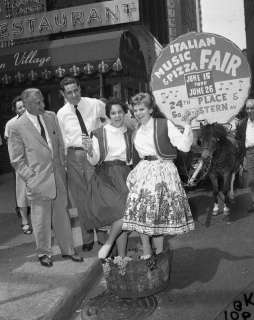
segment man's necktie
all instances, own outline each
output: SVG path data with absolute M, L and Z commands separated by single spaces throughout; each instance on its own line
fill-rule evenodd
M 88 132 L 86 126 L 82 117 L 78 109 L 78 106 L 76 105 L 74 105 L 75 111 L 80 124 L 81 129 L 82 133 L 88 135 Z
M 45 130 L 40 119 L 39 114 L 37 117 L 38 121 L 41 131 L 41 135 L 43 139 L 47 142 Z

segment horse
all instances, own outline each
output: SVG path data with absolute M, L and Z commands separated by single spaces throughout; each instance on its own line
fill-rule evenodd
M 223 212 L 225 216 L 230 214 L 229 205 L 233 197 L 233 186 L 236 173 L 239 171 L 241 163 L 240 147 L 238 142 L 228 131 L 224 125 L 216 123 L 204 125 L 200 122 L 200 132 L 199 139 L 202 150 L 200 163 L 198 169 L 200 170 L 203 165 L 208 163 L 209 164 L 207 172 L 211 182 L 213 190 L 213 194 L 214 204 L 212 214 L 216 216 L 219 212 L 219 199 L 221 199 L 223 204 Z

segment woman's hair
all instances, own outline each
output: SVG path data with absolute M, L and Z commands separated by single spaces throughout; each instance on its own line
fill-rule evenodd
M 119 99 L 117 98 L 110 98 L 106 103 L 105 108 L 105 112 L 107 117 L 110 118 L 110 114 L 112 106 L 115 105 L 120 105 L 122 109 L 125 112 L 123 113 L 127 113 L 128 112 L 128 108 L 126 104 Z
M 16 114 L 16 104 L 18 101 L 22 101 L 22 97 L 19 95 L 20 96 L 15 97 L 12 102 L 11 105 L 11 109 L 12 113 Z
M 155 102 L 153 95 L 150 93 L 140 92 L 131 98 L 131 102 L 132 108 L 136 105 L 144 104 L 148 109 L 153 109 L 153 111 L 151 115 L 154 118 L 166 118 L 165 116 L 160 110 Z

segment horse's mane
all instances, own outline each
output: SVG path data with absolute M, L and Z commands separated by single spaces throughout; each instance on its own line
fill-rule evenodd
M 201 134 L 204 140 L 208 139 L 212 136 L 220 140 L 225 140 L 228 134 L 227 130 L 222 124 L 216 123 L 212 123 L 214 124 L 208 124 L 204 126 L 201 127 Z
M 211 170 L 219 170 L 232 170 L 239 165 L 238 157 L 239 159 L 237 146 L 229 139 L 229 133 L 227 129 L 221 124 L 217 123 L 209 124 L 201 126 L 201 133 L 200 137 L 203 142 L 209 142 L 212 138 L 216 138 L 216 147 L 213 153 L 212 160 L 212 165 Z

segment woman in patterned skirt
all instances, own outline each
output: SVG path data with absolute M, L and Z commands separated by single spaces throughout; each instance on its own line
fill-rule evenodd
M 189 151 L 193 141 L 193 136 L 190 124 L 197 114 L 192 115 L 188 111 L 184 117 L 186 122 L 183 134 L 169 119 L 157 118 L 155 112 L 157 107 L 153 101 L 153 97 L 147 93 L 139 93 L 132 98 L 132 102 L 134 115 L 139 122 L 139 126 L 133 138 L 134 148 L 134 163 L 137 156 L 140 160 L 135 168 L 129 174 L 127 180 L 127 184 L 129 191 L 123 222 L 123 230 L 137 231 L 140 235 L 143 248 L 143 259 L 149 258 L 152 254 L 152 245 L 156 254 L 163 252 L 163 235 L 171 235 L 180 234 L 194 229 L 194 224 L 187 197 L 181 183 L 177 169 L 173 161 L 177 157 L 176 148 L 185 152 Z
M 88 160 L 91 164 L 96 166 L 95 171 L 90 181 L 89 180 L 87 203 L 90 215 L 88 218 L 91 229 L 106 226 L 111 226 L 109 236 L 104 246 L 100 249 L 98 254 L 99 258 L 106 258 L 116 238 L 116 242 L 119 256 L 125 256 L 127 237 L 127 233 L 121 231 L 122 222 L 128 190 L 126 183 L 126 179 L 130 171 L 129 165 L 131 161 L 131 138 L 132 132 L 124 125 L 125 115 L 127 111 L 127 106 L 117 99 L 111 99 L 106 104 L 106 114 L 111 122 L 94 131 L 92 139 L 88 137 L 83 137 L 83 144 L 86 151 Z

